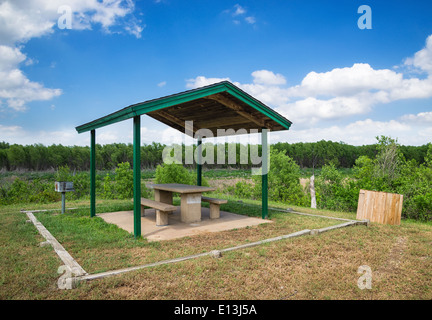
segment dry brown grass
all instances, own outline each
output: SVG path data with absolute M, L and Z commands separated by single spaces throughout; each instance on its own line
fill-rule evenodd
M 52 249 L 37 247 L 40 237 L 31 225 L 25 223 L 25 217 L 20 213 L 3 212 L 1 222 L 2 256 L 9 260 L 2 260 L 0 299 L 202 299 L 206 300 L 225 299 L 265 300 L 270 299 L 292 300 L 317 299 L 421 299 L 432 300 L 432 225 L 406 221 L 399 226 L 373 224 L 369 227 L 361 226 L 343 228 L 316 235 L 283 240 L 251 248 L 228 252 L 218 259 L 207 257 L 145 269 L 103 279 L 84 283 L 74 290 L 61 291 L 57 289 L 56 282 L 59 276 L 56 272 L 60 263 Z M 259 227 L 214 233 L 163 242 L 155 245 L 131 247 L 127 249 L 117 248 L 75 250 L 73 242 L 63 244 L 66 248 L 90 273 L 133 265 L 137 265 L 231 246 L 301 230 L 335 224 L 340 222 L 329 220 L 285 214 L 284 219 L 271 224 L 266 224 Z M 368 265 L 372 270 L 372 289 L 360 290 L 356 284 L 360 275 L 356 272 L 361 265 Z M 17 228 L 25 232 L 25 237 L 11 231 Z M 335 215 L 353 218 L 350 214 L 334 213 Z
M 79 298 L 85 299 L 102 297 L 106 299 L 343 299 L 432 299 L 431 278 L 432 265 L 430 247 L 432 236 L 430 229 L 417 232 L 410 226 L 395 228 L 373 224 L 371 227 L 352 227 L 341 229 L 315 236 L 307 236 L 228 253 L 221 258 L 217 259 L 207 257 L 176 264 L 147 269 L 82 285 L 76 292 Z M 369 265 L 373 272 L 372 290 L 360 290 L 357 286 L 357 268 L 362 265 Z M 66 299 L 70 292 L 63 292 Z

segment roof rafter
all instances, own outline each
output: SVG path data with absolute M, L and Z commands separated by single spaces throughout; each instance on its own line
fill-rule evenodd
M 210 95 L 204 98 L 214 100 L 222 104 L 238 113 L 240 115 L 244 117 L 253 122 L 259 126 L 263 128 L 264 127 L 272 130 L 272 126 L 263 119 L 262 118 L 258 118 L 250 113 L 251 112 L 246 111 L 243 107 L 222 95 L 218 93 L 216 94 Z

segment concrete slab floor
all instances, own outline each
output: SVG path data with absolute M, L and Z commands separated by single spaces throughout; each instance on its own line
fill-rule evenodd
M 180 221 L 180 209 L 169 215 L 169 225 L 165 226 L 156 226 L 155 209 L 145 209 L 145 217 L 141 217 L 141 235 L 149 241 L 156 241 L 167 240 L 200 234 L 210 232 L 215 232 L 240 228 L 244 228 L 248 226 L 256 226 L 265 223 L 271 223 L 272 221 L 221 211 L 219 219 L 210 219 L 209 208 L 202 207 L 202 217 L 200 222 L 190 223 L 184 223 Z M 119 212 L 103 213 L 96 215 L 103 219 L 108 223 L 114 224 L 131 233 L 134 233 L 133 218 L 133 211 L 123 211 Z

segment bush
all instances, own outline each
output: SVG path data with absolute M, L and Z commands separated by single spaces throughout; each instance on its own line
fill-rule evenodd
M 306 205 L 309 200 L 304 191 L 300 183 L 300 174 L 301 176 L 300 168 L 293 159 L 288 156 L 282 151 L 272 150 L 270 156 L 270 166 L 268 176 L 268 196 L 270 200 L 280 201 L 299 206 Z M 253 179 L 255 180 L 254 195 L 259 198 L 262 197 L 262 190 L 261 175 L 256 175 Z
M 248 199 L 257 199 L 256 195 L 256 191 L 254 185 L 245 181 L 238 181 L 232 191 L 236 197 L 238 197 Z
M 90 194 L 90 177 L 89 173 L 82 172 L 76 174 L 72 176 L 72 180 L 74 187 L 75 192 L 70 192 L 67 194 L 70 194 L 71 198 L 76 199 L 80 199 Z
M 60 166 L 57 171 L 56 174 L 56 181 L 60 181 L 64 182 L 68 181 L 72 181 L 70 170 L 68 166 L 66 165 L 64 166 Z
M 118 166 L 115 170 L 116 175 L 115 178 L 115 189 L 116 195 L 118 199 L 128 199 L 133 197 L 133 171 L 130 166 L 129 162 L 123 162 L 118 164 Z
M 103 188 L 102 197 L 106 199 L 114 199 L 115 197 L 115 187 L 114 182 L 109 173 L 107 173 L 104 178 L 103 181 Z
M 22 180 L 19 178 L 15 178 L 8 191 L 7 190 L 6 202 L 9 203 L 25 203 L 29 201 L 29 196 L 30 192 L 32 189 L 26 181 Z
M 159 184 L 170 183 L 175 183 L 193 185 L 197 185 L 197 180 L 196 175 L 189 171 L 184 167 L 180 164 L 173 163 L 169 164 L 165 163 L 157 166 L 155 174 L 155 182 Z M 202 177 L 202 186 L 209 186 L 207 180 Z
M 317 207 L 325 209 L 344 211 L 355 211 L 358 204 L 358 199 L 359 189 L 354 181 L 350 179 L 345 179 L 342 175 L 336 168 L 332 162 L 330 164 L 323 166 L 320 174 L 316 180 L 316 186 L 317 194 L 319 194 L 319 201 L 317 198 Z M 363 160 L 368 163 L 366 156 Z
M 104 176 L 101 188 L 102 190 L 101 196 L 106 199 L 132 199 L 134 191 L 133 186 L 133 171 L 128 161 L 123 163 L 119 163 L 115 171 L 114 177 L 108 173 Z M 148 191 L 145 184 L 141 183 L 141 197 L 147 197 Z

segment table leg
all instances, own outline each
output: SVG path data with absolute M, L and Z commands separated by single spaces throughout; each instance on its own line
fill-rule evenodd
M 197 222 L 201 221 L 201 193 L 189 193 L 187 194 L 181 194 L 181 221 L 187 223 Z
M 155 189 L 155 201 L 157 201 L 168 204 L 173 204 L 173 196 L 172 192 L 168 191 L 161 190 Z
M 154 189 L 155 195 L 155 201 L 157 201 L 168 204 L 173 204 L 173 193 L 169 191 Z M 158 211 L 160 210 L 156 210 L 156 216 L 158 215 Z

